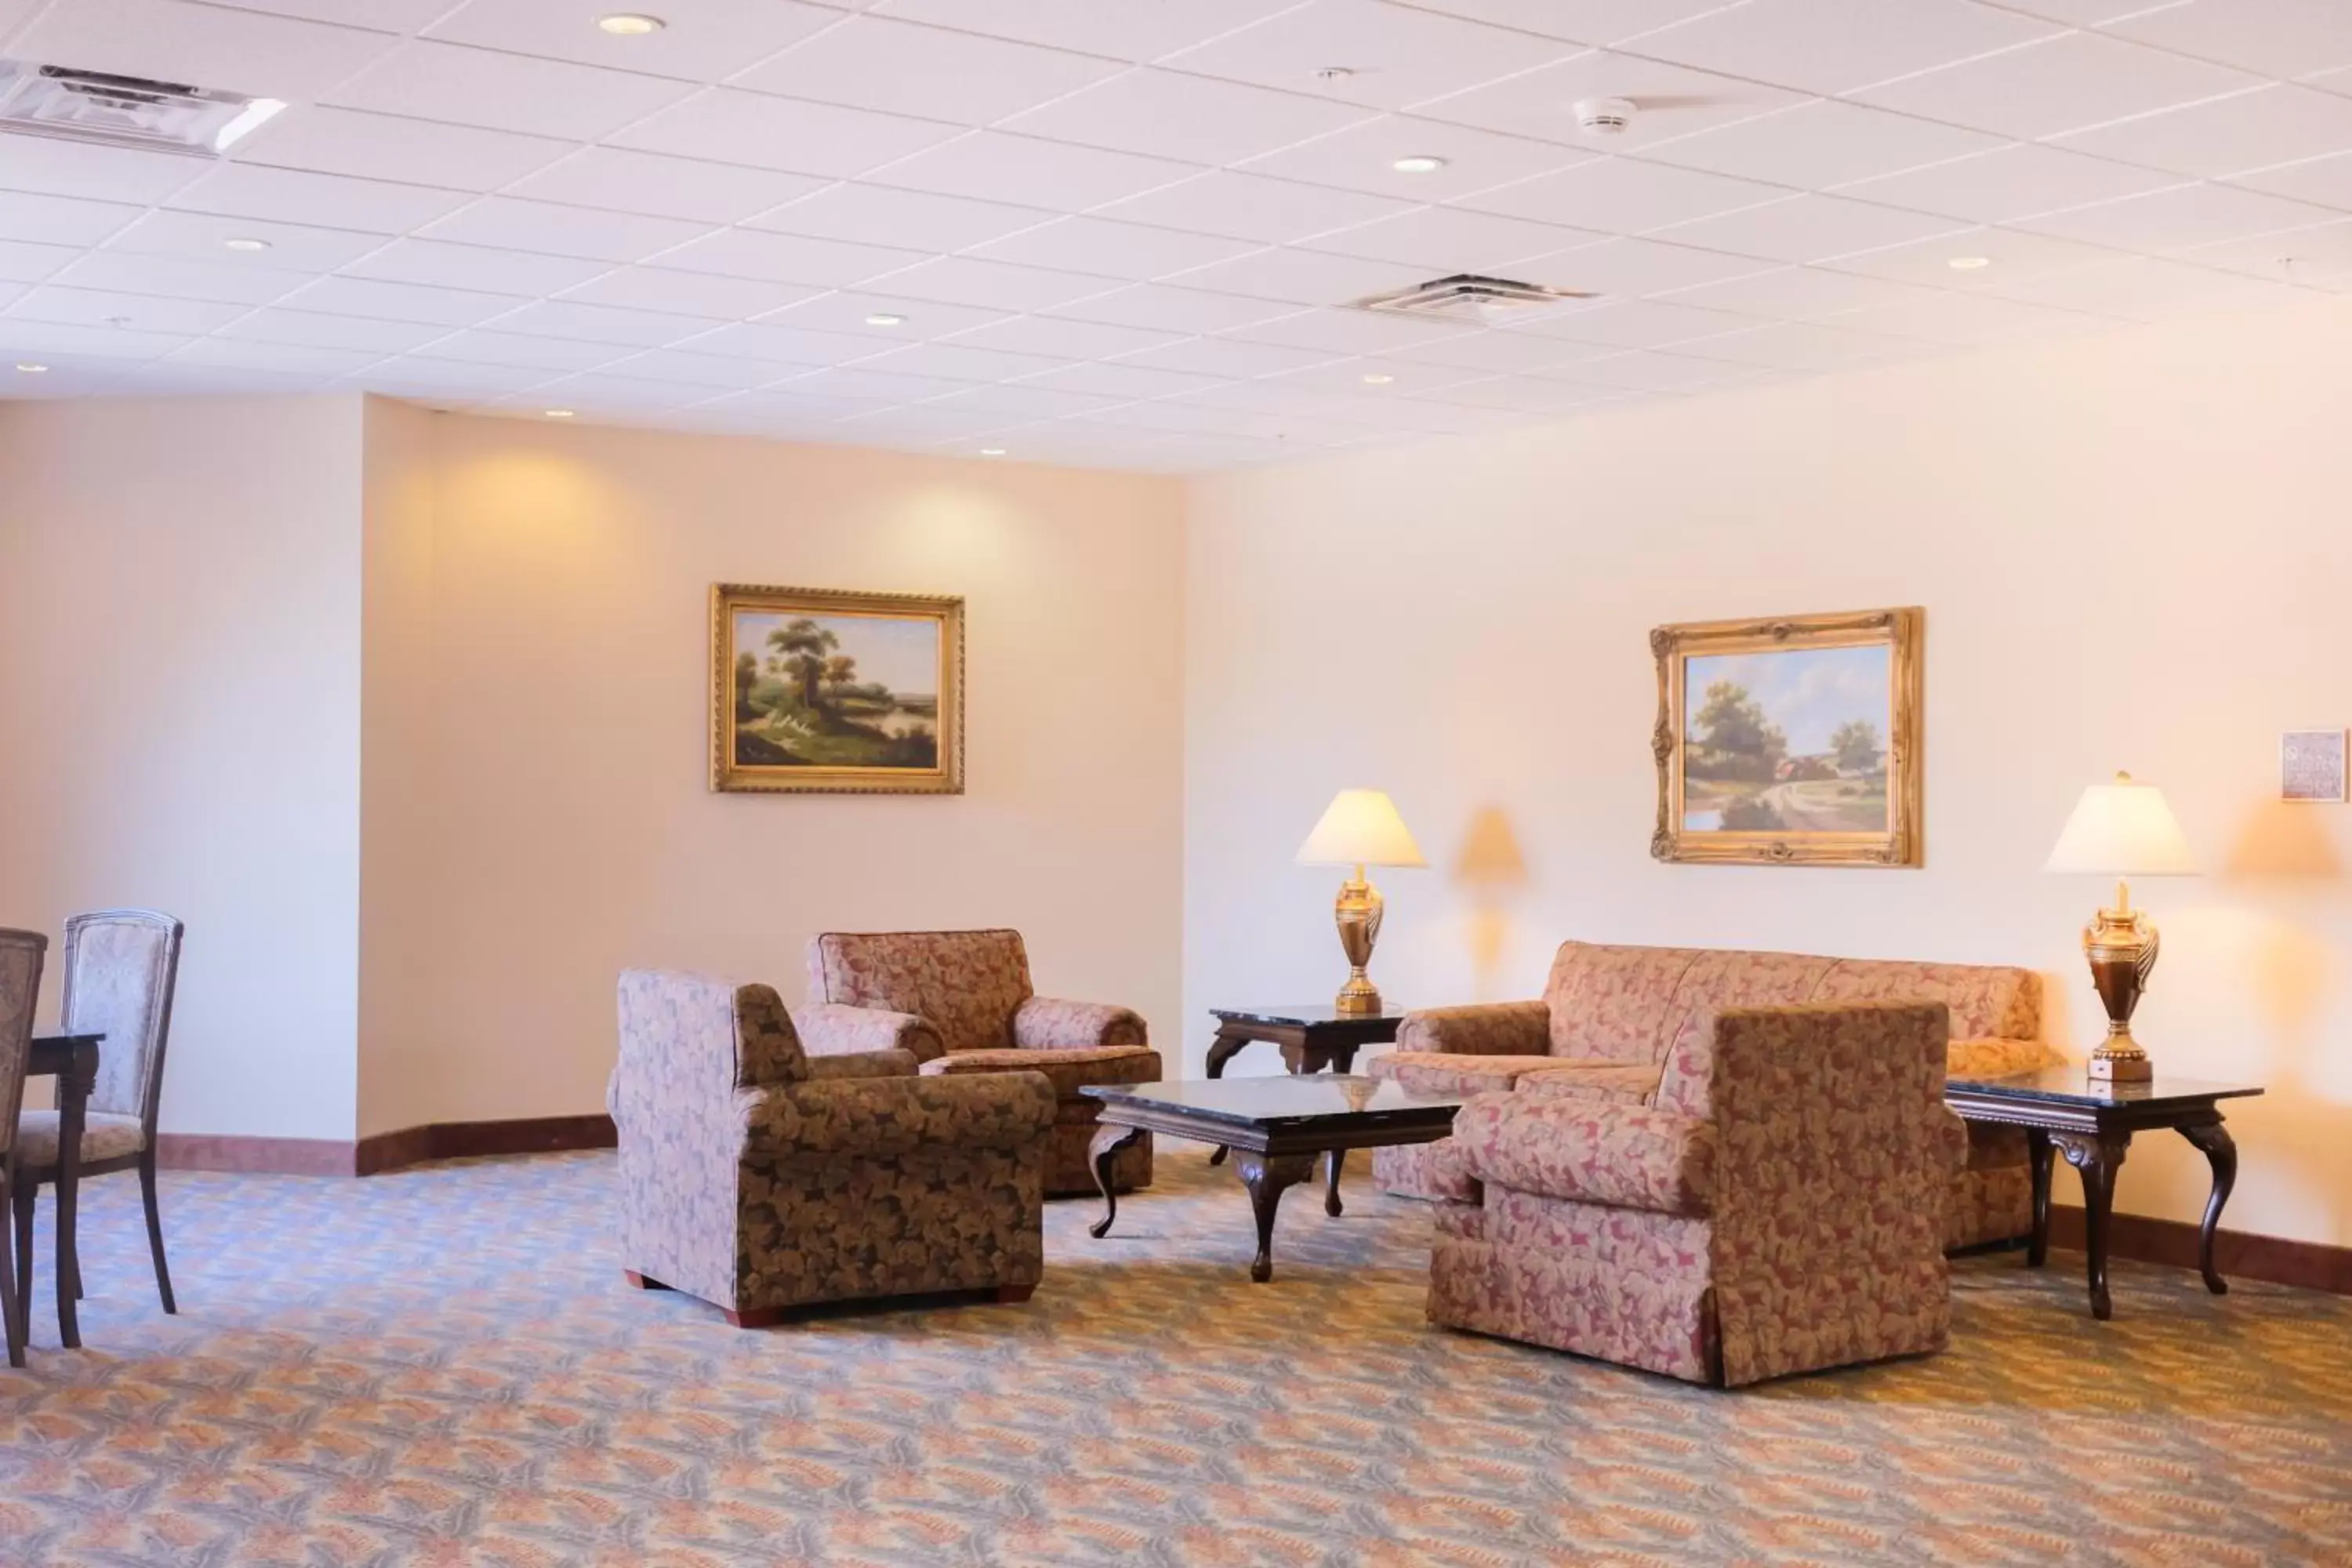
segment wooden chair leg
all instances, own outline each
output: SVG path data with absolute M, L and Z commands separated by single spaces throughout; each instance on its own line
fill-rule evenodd
M 16 1289 L 19 1311 L 18 1333 L 29 1336 L 30 1306 L 34 1289 L 33 1245 L 37 1184 L 19 1177 L 10 1195 L 13 1214 Z
M 1016 1304 L 1029 1300 L 1034 1293 L 1035 1284 L 1003 1285 L 997 1288 L 994 1297 L 999 1303 Z
M 20 1369 L 26 1365 L 26 1347 L 29 1301 L 21 1296 L 16 1285 L 13 1245 L 0 1245 L 0 1341 L 5 1341 L 8 1366 Z M 5 1157 L 0 1157 L 0 1214 L 14 1209 L 14 1198 L 7 1174 Z
M 771 1328 L 782 1321 L 785 1315 L 784 1309 L 772 1308 L 740 1311 L 722 1310 L 727 1321 L 737 1329 L 756 1330 Z
M 163 1310 L 166 1315 L 176 1315 L 175 1299 L 169 1275 L 158 1203 L 157 1174 L 154 1151 L 151 1148 L 142 1153 L 139 1169 L 151 1251 Z

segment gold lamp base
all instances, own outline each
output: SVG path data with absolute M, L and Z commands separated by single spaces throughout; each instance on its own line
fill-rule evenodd
M 2161 939 L 2153 922 L 2145 914 L 2131 910 L 2127 885 L 2119 881 L 2116 908 L 2100 910 L 2084 931 L 2084 944 L 2095 984 L 2109 1019 L 2107 1037 L 2091 1057 L 2086 1072 L 2092 1081 L 2130 1083 L 2149 1081 L 2153 1076 L 2152 1061 L 2130 1033 L 2130 1021 L 2158 956 Z
M 1360 864 L 1341 889 L 1335 901 L 1335 917 L 1343 952 L 1350 965 L 1350 975 L 1335 997 L 1335 1011 L 1349 1016 L 1378 1016 L 1382 1010 L 1382 997 L 1366 973 L 1384 915 L 1384 901 L 1378 889 L 1367 880 Z

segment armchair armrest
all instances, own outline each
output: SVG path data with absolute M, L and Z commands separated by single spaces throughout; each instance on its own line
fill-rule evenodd
M 941 1055 L 945 1046 L 934 1027 L 919 1016 L 839 1004 L 815 1004 L 795 1010 L 792 1016 L 804 1051 L 810 1058 L 900 1049 L 913 1056 L 919 1063 Z
M 920 1066 L 913 1054 L 903 1049 L 841 1053 L 807 1058 L 808 1082 L 915 1076 Z
M 1408 1014 L 1398 1028 L 1397 1050 L 1465 1055 L 1547 1055 L 1549 1049 L 1549 1009 L 1546 1001 L 1532 1001 L 1463 1005 L 1418 1010 Z
M 1535 1195 L 1672 1215 L 1700 1215 L 1712 1212 L 1718 1135 L 1708 1120 L 1646 1107 L 1559 1098 L 1526 1100 L 1515 1095 L 1473 1099 L 1457 1115 L 1452 1137 L 1462 1148 L 1470 1173 L 1488 1185 Z
M 1951 1041 L 1947 1048 L 1947 1076 L 1949 1079 L 1979 1080 L 2031 1072 L 2063 1061 L 2063 1055 L 2045 1040 L 1990 1037 Z
M 1062 1000 L 1032 995 L 1021 1004 L 1013 1019 L 1013 1043 L 1017 1049 L 1086 1048 L 1118 1046 L 1143 1046 L 1149 1042 L 1144 1018 L 1131 1009 L 1119 1005 Z
M 770 1162 L 802 1156 L 884 1157 L 939 1145 L 964 1149 L 1016 1149 L 1044 1140 L 1053 1124 L 1056 1106 L 1053 1088 L 1042 1073 L 1003 1072 L 959 1076 L 831 1079 L 747 1093 L 744 1158 Z

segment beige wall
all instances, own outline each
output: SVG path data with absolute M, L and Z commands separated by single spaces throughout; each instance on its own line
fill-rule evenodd
M 613 976 L 626 964 L 677 965 L 769 981 L 799 998 L 803 941 L 815 930 L 1005 924 L 1024 930 L 1041 989 L 1138 1005 L 1160 1035 L 1178 1033 L 1181 791 L 1181 488 L 1174 481 L 845 449 L 439 416 L 394 450 L 371 425 L 365 1123 L 370 1127 L 596 1110 L 613 1053 Z M 961 594 L 968 600 L 968 787 L 962 797 L 717 795 L 708 788 L 708 589 L 719 580 Z M 398 493 L 417 476 L 416 439 L 429 444 L 431 539 L 417 543 Z M 420 705 L 416 648 L 399 641 L 423 615 L 431 626 Z
M 1391 791 L 1435 868 L 1385 875 L 1391 907 L 1375 973 L 1393 996 L 1425 1003 L 1533 994 L 1560 938 L 1776 947 L 1844 954 L 2027 963 L 2053 977 L 2054 1035 L 2078 1050 L 2102 1028 L 2075 936 L 2105 888 L 2039 869 L 2079 789 L 2121 765 L 2165 787 L 2209 874 L 2140 887 L 2166 937 L 2139 1031 L 2167 1070 L 2270 1084 L 2271 1096 L 2231 1113 L 2244 1157 L 2232 1227 L 2352 1244 L 2352 809 L 2275 804 L 2278 731 L 2352 722 L 2352 532 L 2344 522 L 2352 487 L 2352 308 L 2322 304 L 1639 409 L 1460 442 L 1202 480 L 1194 489 L 1189 537 L 1185 1019 L 1196 1063 L 1210 1005 L 1322 993 L 1342 976 L 1328 911 L 1336 875 L 1289 859 L 1332 790 L 1362 783 Z M 1900 605 L 1927 606 L 1927 868 L 1902 871 L 1669 867 L 1652 861 L 1654 673 L 1643 634 L 1660 621 Z M 2176 1139 L 2136 1143 L 2118 1198 L 2131 1211 L 2193 1218 L 2204 1194 L 2202 1163 Z
M 354 1125 L 360 731 L 360 404 L 357 398 L 0 404 L 0 921 L 60 934 L 67 914 L 109 904 L 145 904 L 173 911 L 189 926 L 162 1112 L 167 1131 L 349 1139 Z M 44 1017 L 55 1016 L 54 963 Z

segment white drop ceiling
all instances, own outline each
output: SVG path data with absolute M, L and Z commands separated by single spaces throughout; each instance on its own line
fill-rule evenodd
M 0 0 L 0 56 L 219 87 L 292 105 L 219 162 L 0 134 L 0 397 L 370 390 L 453 408 L 1017 458 L 1179 472 L 1456 433 L 1802 375 L 2352 289 L 2352 0 Z M 1465 268 L 1598 294 L 1596 300 L 1493 329 L 1376 317 L 1346 301 Z M 1574 103 L 1628 97 L 1640 113 L 1622 138 L 1580 134 Z M 649 37 L 612 37 L 595 22 L 631 7 L 667 22 Z

